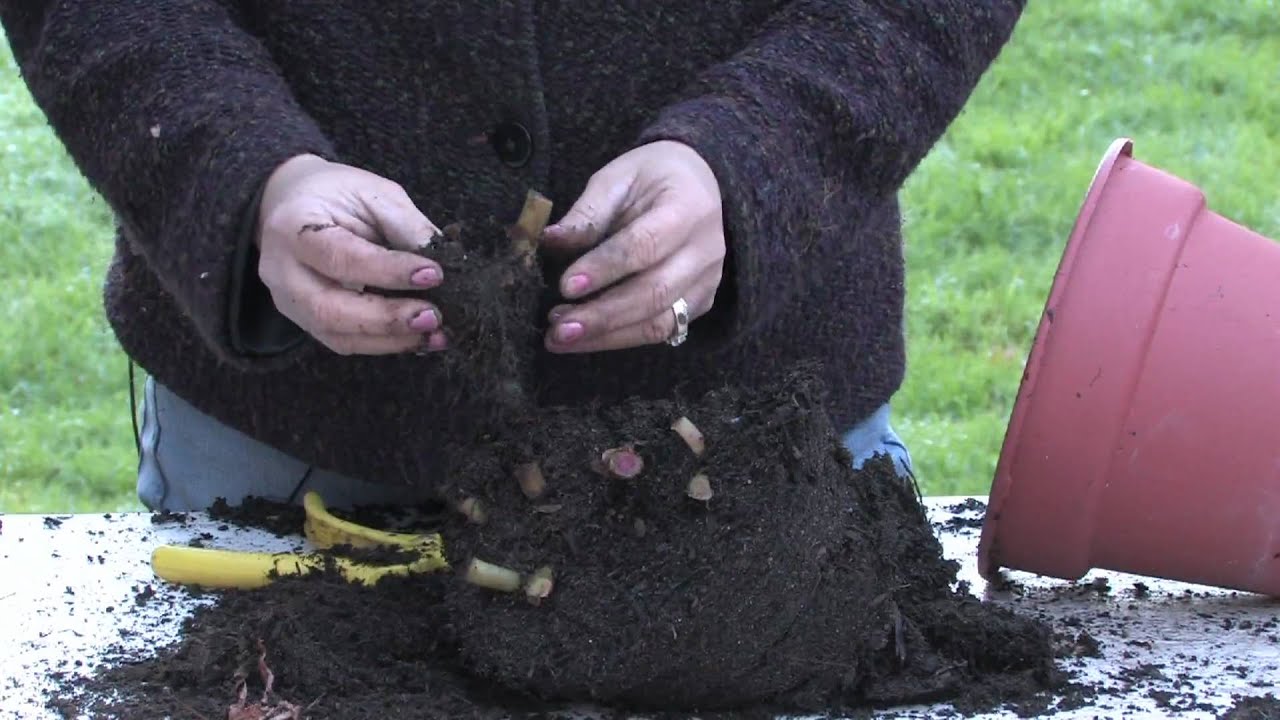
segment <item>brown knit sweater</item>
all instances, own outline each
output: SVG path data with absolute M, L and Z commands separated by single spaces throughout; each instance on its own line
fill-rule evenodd
M 293 154 L 312 153 L 370 170 L 402 184 L 424 213 L 438 224 L 487 215 L 514 219 L 527 188 L 539 188 L 567 209 L 595 170 L 635 144 L 673 138 L 700 151 L 721 181 L 730 258 L 714 313 L 695 322 L 686 344 L 582 356 L 545 356 L 539 369 L 541 402 L 563 404 L 702 390 L 721 382 L 754 383 L 806 358 L 824 362 L 836 426 L 847 428 L 892 396 L 904 376 L 904 282 L 897 191 L 957 113 L 1016 25 L 1024 0 L 748 0 L 708 3 L 679 0 L 419 0 L 264 0 L 60 1 L 0 0 L 0 18 L 30 90 L 85 176 L 112 206 L 121 230 L 105 293 L 108 316 L 125 350 L 161 383 L 233 427 L 317 465 L 376 481 L 399 483 L 429 479 L 449 426 L 431 400 L 444 379 L 430 356 L 341 357 L 310 340 L 269 349 L 271 336 L 241 331 L 240 299 L 255 297 L 252 274 L 240 288 L 245 220 L 268 173 Z

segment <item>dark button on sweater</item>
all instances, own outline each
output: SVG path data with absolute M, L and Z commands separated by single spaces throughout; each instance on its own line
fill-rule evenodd
M 496 127 L 489 135 L 490 142 L 501 161 L 512 168 L 521 168 L 528 164 L 533 154 L 533 139 L 527 128 L 520 124 L 513 122 L 504 122 Z

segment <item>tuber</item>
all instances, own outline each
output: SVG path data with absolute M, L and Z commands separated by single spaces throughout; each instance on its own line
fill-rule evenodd
M 697 456 L 701 456 L 705 450 L 705 439 L 701 431 L 686 416 L 681 416 L 671 424 L 671 429 L 681 436 L 692 452 Z
M 607 472 L 614 477 L 622 479 L 632 479 L 636 477 L 642 472 L 644 465 L 643 460 L 631 445 L 625 445 L 620 447 L 607 449 L 602 453 L 601 460 Z
M 466 569 L 464 578 L 467 582 L 480 587 L 502 592 L 514 592 L 521 587 L 521 575 L 517 571 L 481 560 L 477 558 L 472 558 Z
M 691 498 L 698 501 L 707 502 L 713 497 L 713 492 L 707 475 L 703 473 L 698 473 L 691 478 L 686 489 L 686 494 Z
M 481 500 L 471 497 L 466 497 L 455 503 L 455 509 L 466 517 L 468 521 L 474 524 L 484 524 L 487 520 L 487 512 Z
M 527 267 L 532 266 L 538 242 L 550 218 L 553 204 L 548 198 L 535 190 L 530 189 L 527 193 L 525 203 L 516 224 L 508 230 L 514 252 L 523 258 Z
M 537 605 L 550 596 L 554 586 L 552 567 L 545 566 L 540 568 L 531 575 L 525 585 L 525 594 L 530 603 Z
M 530 499 L 536 499 L 544 493 L 546 488 L 546 481 L 539 464 L 534 462 L 520 464 L 516 466 L 513 473 L 524 495 Z

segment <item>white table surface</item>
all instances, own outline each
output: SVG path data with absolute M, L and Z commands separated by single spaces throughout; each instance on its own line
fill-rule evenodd
M 1063 666 L 1077 672 L 1077 680 L 1107 689 L 1094 706 L 1045 717 L 1213 717 L 1233 704 L 1233 696 L 1259 696 L 1280 691 L 1280 601 L 1247 594 L 1114 573 L 1094 572 L 1076 584 L 1012 571 L 1013 590 L 996 590 L 977 577 L 975 558 L 978 535 L 978 512 L 951 513 L 948 509 L 965 498 L 937 497 L 925 500 L 948 557 L 961 561 L 960 576 L 980 598 L 1045 618 L 1061 631 L 1087 630 L 1100 644 L 1101 656 L 1062 659 Z M 182 524 L 153 524 L 149 512 L 105 515 L 4 515 L 0 529 L 0 717 L 29 718 L 57 717 L 44 707 L 50 671 L 88 672 L 108 647 L 134 649 L 172 642 L 184 617 L 212 596 L 196 599 L 155 579 L 148 565 L 151 549 L 161 543 L 184 543 L 201 535 L 212 545 L 242 549 L 286 550 L 298 544 L 263 532 L 227 526 L 194 513 Z M 928 717 L 948 706 L 903 708 L 883 714 L 888 717 Z M 148 585 L 166 602 L 135 603 L 135 596 Z M 1144 596 L 1134 591 L 1137 582 L 1148 588 Z M 983 717 L 1017 717 L 1011 713 L 992 713 Z

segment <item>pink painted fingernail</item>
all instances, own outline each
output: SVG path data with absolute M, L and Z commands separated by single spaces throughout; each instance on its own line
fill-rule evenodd
M 429 336 L 427 344 L 430 351 L 440 351 L 446 349 L 448 344 L 446 335 L 442 332 L 435 332 Z
M 411 276 L 411 283 L 416 286 L 424 287 L 428 287 L 436 285 L 440 282 L 441 276 L 440 272 L 434 267 L 425 267 L 414 272 Z
M 435 331 L 440 326 L 440 319 L 436 311 L 432 309 L 428 309 L 421 312 L 411 319 L 409 324 L 411 329 L 421 332 L 428 332 Z
M 584 333 L 584 328 L 582 324 L 577 322 L 570 322 L 559 325 L 556 329 L 555 334 L 557 342 L 565 344 L 571 343 L 582 337 Z
M 578 274 L 569 278 L 567 285 L 567 293 L 571 296 L 576 296 L 581 294 L 586 291 L 589 285 L 589 278 L 583 274 Z

